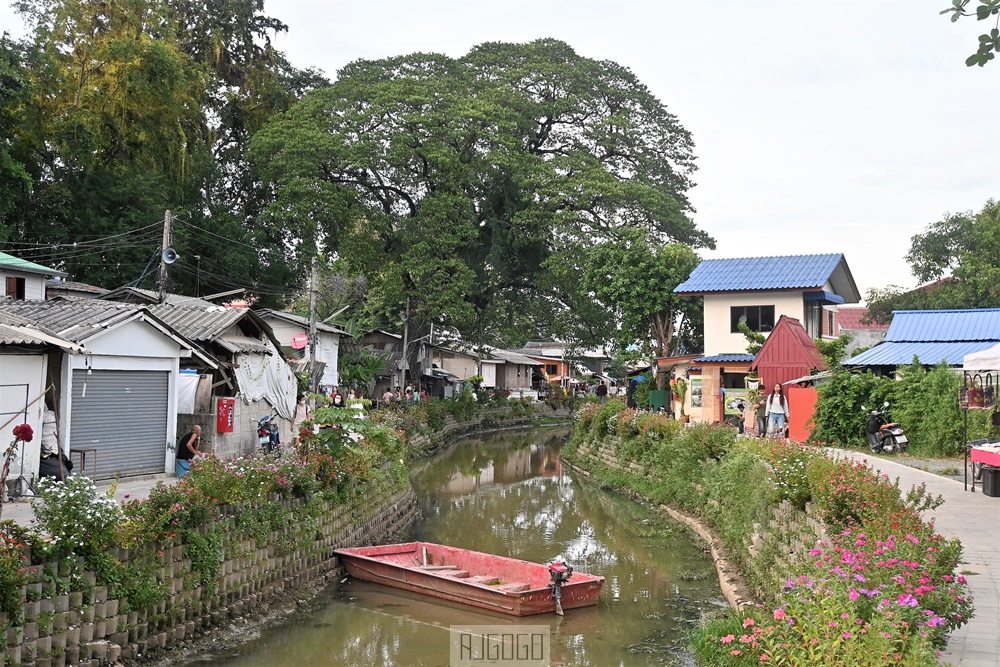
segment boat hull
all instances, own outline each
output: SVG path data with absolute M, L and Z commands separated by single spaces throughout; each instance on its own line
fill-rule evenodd
M 352 577 L 483 609 L 515 616 L 527 616 L 555 612 L 555 604 L 549 584 L 550 576 L 545 565 L 429 543 L 410 543 L 336 550 L 336 554 Z M 568 610 L 597 604 L 605 578 L 581 573 L 575 573 L 562 587 L 562 609 Z

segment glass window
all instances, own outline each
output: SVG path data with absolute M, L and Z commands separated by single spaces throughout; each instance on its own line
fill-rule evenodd
M 759 332 L 768 332 L 773 329 L 775 321 L 773 304 L 766 306 L 738 306 L 731 307 L 731 333 L 739 333 L 739 323 L 744 322 L 752 331 Z

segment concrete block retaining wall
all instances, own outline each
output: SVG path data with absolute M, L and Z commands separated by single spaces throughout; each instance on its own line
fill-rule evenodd
M 806 556 L 818 541 L 826 539 L 826 532 L 818 510 L 812 503 L 807 503 L 804 511 L 799 510 L 787 501 L 782 501 L 756 524 L 745 546 L 744 577 L 759 582 L 772 582 L 781 577 L 787 568 Z M 618 460 L 616 453 L 623 440 L 616 436 L 609 436 L 599 442 L 587 441 L 578 446 L 575 461 L 586 469 L 598 465 L 647 477 L 647 471 L 642 465 L 632 462 L 624 464 Z M 726 559 L 725 552 L 704 523 L 699 518 L 673 508 L 664 508 L 675 518 L 696 528 L 696 532 L 709 542 L 726 596 L 732 605 L 738 607 L 748 603 L 730 590 L 733 579 L 733 569 Z M 763 584 L 755 593 L 760 597 L 764 590 L 774 590 Z
M 345 506 L 326 502 L 314 522 L 315 532 L 312 541 L 290 541 L 297 527 L 293 525 L 272 533 L 261 541 L 241 536 L 232 507 L 220 507 L 216 523 L 223 528 L 223 557 L 215 591 L 197 585 L 187 544 L 158 545 L 151 556 L 140 557 L 123 548 L 115 554 L 125 568 L 134 563 L 154 570 L 157 580 L 165 583 L 169 592 L 165 601 L 144 609 L 129 608 L 125 600 L 109 599 L 107 586 L 96 586 L 93 572 L 83 573 L 84 590 L 54 595 L 54 581 L 71 570 L 74 563 L 64 562 L 35 565 L 28 570 L 30 584 L 26 587 L 25 624 L 7 631 L 6 664 L 41 667 L 83 664 L 98 667 L 155 653 L 257 609 L 285 591 L 321 581 L 333 572 L 340 573 L 334 549 L 383 542 L 407 529 L 418 513 L 415 494 L 408 488 L 359 499 Z M 292 511 L 303 504 L 304 499 L 276 500 Z

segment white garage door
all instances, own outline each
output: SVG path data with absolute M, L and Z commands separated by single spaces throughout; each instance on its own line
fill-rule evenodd
M 94 370 L 88 375 L 86 370 L 78 369 L 73 371 L 73 383 L 70 437 L 70 445 L 72 449 L 88 448 L 97 450 L 96 468 L 88 452 L 87 459 L 87 475 L 95 479 L 164 472 L 166 447 L 169 374 L 165 371 Z

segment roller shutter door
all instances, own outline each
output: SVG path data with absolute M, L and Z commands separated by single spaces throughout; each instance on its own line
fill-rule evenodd
M 89 476 L 96 479 L 164 472 L 167 435 L 167 422 L 169 374 L 165 371 L 93 370 L 89 376 L 86 370 L 76 369 L 73 373 L 73 388 L 70 439 L 71 448 L 97 448 L 96 468 L 88 456 L 87 464 Z

